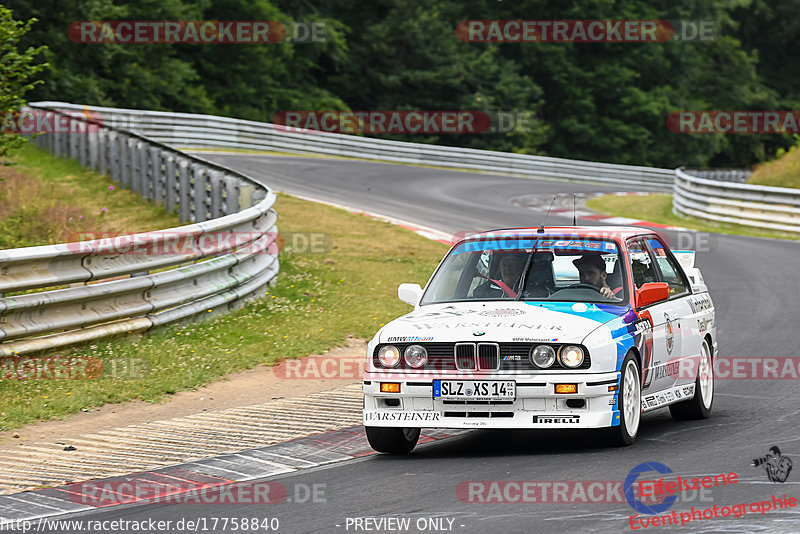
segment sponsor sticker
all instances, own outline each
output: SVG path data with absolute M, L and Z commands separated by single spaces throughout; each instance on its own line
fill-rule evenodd
M 580 421 L 580 416 L 578 415 L 551 416 L 547 415 L 541 416 L 539 415 L 534 415 L 532 422 L 538 424 L 578 424 Z
M 397 411 L 381 412 L 373 411 L 364 413 L 364 422 L 401 422 L 424 421 L 440 421 L 441 413 L 432 411 Z

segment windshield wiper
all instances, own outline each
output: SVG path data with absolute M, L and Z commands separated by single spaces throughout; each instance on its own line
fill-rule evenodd
M 519 289 L 514 301 L 519 301 L 521 298 L 526 285 L 527 277 L 528 272 L 533 261 L 534 255 L 536 254 L 539 241 L 538 236 L 535 241 L 531 252 L 528 257 L 524 268 L 520 277 L 519 284 Z

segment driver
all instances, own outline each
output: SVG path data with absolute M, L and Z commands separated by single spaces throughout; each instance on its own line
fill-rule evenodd
M 602 295 L 608 299 L 621 300 L 615 295 L 621 288 L 613 290 L 607 285 L 606 280 L 607 276 L 605 262 L 599 254 L 585 254 L 572 262 L 578 270 L 581 284 L 587 284 L 595 286 Z
M 476 287 L 473 291 L 473 296 L 477 298 L 488 298 L 506 296 L 512 298 L 516 298 L 516 292 L 512 289 L 518 281 L 526 263 L 527 255 L 519 254 L 503 254 L 500 263 L 500 272 L 501 276 L 499 280 L 491 279 L 484 283 Z

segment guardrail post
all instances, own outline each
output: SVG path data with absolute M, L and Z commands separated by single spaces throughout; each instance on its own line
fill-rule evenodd
M 161 157 L 161 147 L 153 146 L 148 149 L 150 163 L 149 170 L 150 168 L 149 179 L 145 188 L 148 195 L 144 198 L 147 198 L 157 205 L 163 205 L 164 196 L 163 193 L 163 175 Z
M 93 170 L 97 171 L 99 170 L 98 159 L 98 146 L 97 133 L 91 133 L 87 132 L 84 136 L 86 140 L 88 155 L 88 167 Z M 92 125 L 87 124 L 87 128 Z
M 118 134 L 117 147 L 118 145 L 119 156 L 120 186 L 130 190 L 132 178 L 132 169 L 131 152 L 130 148 L 131 138 L 124 134 Z
M 253 195 L 255 188 L 252 184 L 248 184 L 240 180 L 237 185 L 239 190 L 238 202 L 240 209 L 245 209 L 253 206 Z
M 130 147 L 131 151 L 131 160 L 132 164 L 131 173 L 131 190 L 136 193 L 141 195 L 143 190 L 143 186 L 142 184 L 146 170 L 146 165 L 145 156 L 143 148 L 143 143 L 136 138 L 132 138 L 132 142 Z
M 64 153 L 64 135 L 66 134 L 56 132 L 52 134 L 54 138 L 54 154 L 58 157 L 63 157 Z
M 83 167 L 88 165 L 89 154 L 88 141 L 87 137 L 88 133 L 86 129 L 87 124 L 84 121 L 76 120 L 75 123 L 81 131 L 75 134 L 78 138 L 78 155 L 77 159 Z
M 180 159 L 178 163 L 179 172 L 178 193 L 179 215 L 179 219 L 181 223 L 191 222 L 192 218 L 191 201 L 191 165 L 186 159 Z
M 239 211 L 239 181 L 235 177 L 226 175 L 224 178 L 225 190 L 225 205 L 224 214 L 227 215 L 235 213 Z
M 97 172 L 104 175 L 108 173 L 108 130 L 104 128 L 98 128 L 96 136 L 97 137 L 98 155 Z
M 223 210 L 223 190 L 222 172 L 214 170 L 209 172 L 210 194 L 210 218 L 216 218 L 224 215 Z
M 67 135 L 69 136 L 68 143 L 69 146 L 68 155 L 71 159 L 77 160 L 79 152 L 78 143 L 78 135 L 75 131 L 75 125 L 77 121 L 70 117 L 68 121 L 69 126 Z
M 165 175 L 164 186 L 165 190 L 164 203 L 165 209 L 170 213 L 174 211 L 177 201 L 177 186 L 178 182 L 176 172 L 176 165 L 175 156 L 171 154 L 165 153 Z
M 193 165 L 194 169 L 194 181 L 194 222 L 202 222 L 208 219 L 208 186 L 207 171 L 198 165 Z
M 107 159 L 109 177 L 113 181 L 120 182 L 119 150 L 119 137 L 116 132 L 109 130 L 107 133 L 107 151 L 108 161 Z

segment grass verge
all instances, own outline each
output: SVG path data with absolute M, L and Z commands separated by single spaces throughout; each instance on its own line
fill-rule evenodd
M 595 211 L 609 215 L 644 220 L 661 224 L 684 227 L 704 232 L 786 239 L 800 239 L 797 234 L 782 232 L 726 223 L 715 223 L 692 217 L 677 215 L 672 212 L 672 195 L 664 194 L 652 194 L 645 196 L 639 196 L 609 195 L 593 198 L 586 202 L 586 206 Z
M 15 166 L 0 167 L 0 249 L 23 247 L 80 240 L 80 233 L 99 232 L 116 232 L 124 234 L 171 227 L 179 224 L 177 215 L 168 213 L 132 192 L 121 188 L 105 176 L 101 176 L 72 160 L 57 158 L 29 142 L 14 156 Z
M 762 163 L 756 166 L 747 183 L 755 185 L 759 185 L 794 188 L 800 189 L 800 146 L 793 146 L 790 150 L 777 159 Z
M 172 327 L 146 337 L 114 339 L 69 352 L 69 358 L 100 358 L 103 363 L 103 374 L 97 379 L 34 380 L 30 379 L 0 380 L 0 430 L 12 429 L 34 421 L 52 419 L 107 403 L 123 402 L 135 399 L 156 402 L 177 391 L 191 389 L 218 379 L 231 372 L 324 351 L 345 344 L 348 334 L 370 339 L 381 325 L 411 309 L 396 298 L 396 287 L 399 282 L 425 282 L 447 247 L 391 224 L 352 214 L 336 208 L 280 194 L 276 207 L 279 216 L 278 227 L 287 238 L 287 245 L 304 243 L 306 239 L 329 244 L 323 251 L 312 253 L 288 246 L 280 253 L 281 268 L 277 285 L 262 298 L 230 314 L 211 321 Z M 48 356 L 66 355 L 63 350 Z

